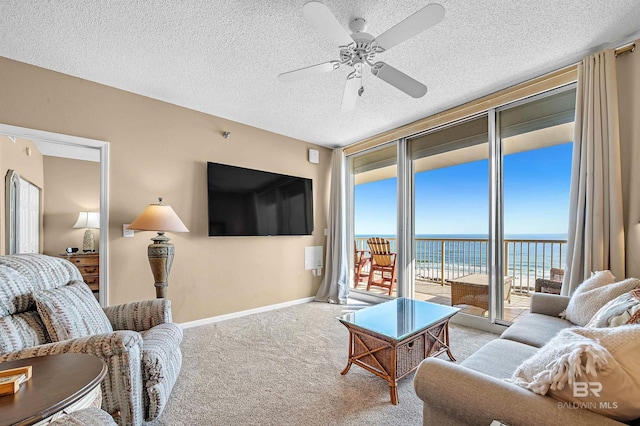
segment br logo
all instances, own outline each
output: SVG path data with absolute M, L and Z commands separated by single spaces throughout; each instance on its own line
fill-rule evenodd
M 596 397 L 600 397 L 600 393 L 602 389 L 602 384 L 599 382 L 574 382 L 573 387 L 573 396 L 578 398 L 582 398 L 587 397 L 591 394 Z

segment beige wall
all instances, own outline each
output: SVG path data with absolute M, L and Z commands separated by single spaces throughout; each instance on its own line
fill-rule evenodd
M 100 163 L 56 157 L 44 156 L 44 178 L 47 188 L 44 198 L 43 220 L 44 230 L 44 242 L 43 253 L 54 256 L 64 253 L 66 247 L 78 247 L 81 252 L 85 229 L 75 229 L 71 227 L 76 223 L 79 211 L 99 211 L 100 205 Z M 94 230 L 96 249 L 99 245 L 99 230 Z
M 625 224 L 626 252 L 626 272 L 628 277 L 640 277 L 640 123 L 640 53 L 636 48 L 635 52 L 621 55 L 616 60 L 618 82 L 621 150 Z M 640 39 L 635 44 L 640 46 Z
M 155 297 L 152 275 L 147 261 L 146 248 L 153 233 L 139 231 L 134 238 L 122 238 L 122 224 L 131 222 L 150 203 L 163 196 L 190 229 L 190 233 L 169 235 L 177 249 L 170 280 L 169 296 L 173 304 L 174 320 L 184 322 L 307 297 L 315 295 L 321 279 L 304 270 L 304 246 L 324 245 L 327 212 L 331 151 L 324 148 L 227 120 L 6 59 L 0 59 L 0 123 L 108 141 L 110 150 L 109 304 L 115 304 Z M 206 160 L 306 177 L 313 179 L 315 228 L 313 236 L 279 237 L 241 237 L 211 238 L 207 236 Z M 307 161 L 307 148 L 320 150 L 320 165 L 314 165 Z M 222 131 L 231 131 L 231 138 L 223 139 Z
M 43 164 L 43 155 L 31 141 L 19 138 L 16 139 L 15 143 L 5 136 L 0 135 L 0 172 L 2 179 L 0 186 L 0 207 L 0 236 L 0 254 L 7 254 L 6 241 L 6 214 L 4 206 L 5 194 L 5 180 L 8 170 L 15 170 L 19 173 L 21 177 L 42 189 L 41 194 L 41 198 L 44 193 Z M 40 245 L 42 250 L 43 240 L 41 237 Z M 10 103 L 8 102 L 1 102 L 4 104 Z M 42 210 L 42 201 L 41 203 L 41 212 Z M 41 230 L 42 228 L 42 219 L 41 221 Z

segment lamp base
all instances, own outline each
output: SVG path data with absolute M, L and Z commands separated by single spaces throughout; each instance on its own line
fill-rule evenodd
M 83 240 L 83 252 L 95 252 L 95 240 L 94 233 L 92 229 L 86 229 Z
M 156 293 L 156 298 L 166 298 L 167 296 L 168 279 L 170 272 L 174 256 L 174 248 L 173 244 L 169 243 L 170 239 L 159 232 L 157 237 L 152 238 L 153 244 L 148 245 L 148 257 L 155 283 Z

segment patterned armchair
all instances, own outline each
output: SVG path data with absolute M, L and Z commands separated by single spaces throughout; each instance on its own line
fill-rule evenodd
M 171 321 L 170 300 L 157 299 L 104 308 L 104 312 L 114 331 L 72 339 L 52 342 L 46 327 L 36 307 L 34 293 L 76 285 L 83 277 L 72 263 L 60 258 L 32 254 L 0 256 L 0 362 L 59 353 L 74 352 L 92 354 L 102 359 L 108 365 L 108 373 L 102 384 L 102 409 L 113 415 L 120 425 L 138 425 L 156 418 L 162 413 L 181 367 L 182 357 L 180 346 L 182 339 L 182 329 Z M 82 318 L 73 318 L 74 306 L 69 306 L 70 317 L 78 322 L 87 322 Z

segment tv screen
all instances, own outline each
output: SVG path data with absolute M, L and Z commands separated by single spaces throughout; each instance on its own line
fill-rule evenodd
M 287 235 L 310 235 L 314 229 L 313 212 L 312 179 L 303 178 L 215 163 L 207 162 L 208 188 L 208 202 L 209 236 L 264 236 Z

